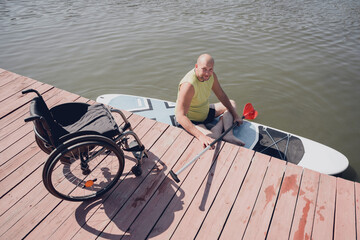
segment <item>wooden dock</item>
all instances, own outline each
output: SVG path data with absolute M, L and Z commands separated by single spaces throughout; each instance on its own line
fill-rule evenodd
M 24 118 L 28 116 L 29 104 L 33 94 L 22 95 L 20 91 L 30 88 L 36 89 L 42 94 L 49 107 L 66 102 L 95 102 L 74 94 L 0 68 L 0 239 L 181 239 L 312 239 L 316 240 L 331 239 L 346 240 L 360 238 L 360 184 L 339 178 L 318 173 L 277 159 L 226 143 L 218 144 L 215 150 L 208 151 L 193 166 L 186 169 L 179 177 L 182 181 L 178 185 L 168 175 L 171 169 L 178 170 L 202 149 L 198 141 L 181 129 L 150 120 L 127 112 L 128 119 L 146 147 L 149 151 L 149 158 L 144 161 L 142 177 L 135 177 L 130 170 L 134 163 L 131 154 L 126 154 L 125 169 L 121 179 L 111 192 L 96 201 L 82 202 L 70 202 L 57 199 L 47 192 L 42 182 L 41 174 L 47 155 L 41 151 L 35 142 L 32 123 L 25 123 Z

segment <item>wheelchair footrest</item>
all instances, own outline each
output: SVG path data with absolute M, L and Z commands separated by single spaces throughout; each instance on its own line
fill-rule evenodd
M 146 149 L 145 148 L 144 146 L 139 146 L 137 142 L 135 141 L 134 141 L 129 144 L 129 148 L 125 148 L 123 149 L 124 151 L 133 152 L 140 152 Z
M 146 148 L 144 146 L 140 147 L 141 146 L 136 146 L 134 147 L 122 149 L 125 151 L 132 152 L 140 152 L 144 150 Z

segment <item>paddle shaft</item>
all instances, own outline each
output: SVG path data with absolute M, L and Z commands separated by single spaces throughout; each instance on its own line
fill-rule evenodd
M 204 149 L 198 154 L 190 161 L 179 170 L 176 173 L 176 175 L 180 174 L 183 171 L 190 165 L 195 161 L 210 148 L 219 141 L 229 132 L 237 125 L 236 121 L 232 126 L 222 133 L 217 139 L 212 142 Z

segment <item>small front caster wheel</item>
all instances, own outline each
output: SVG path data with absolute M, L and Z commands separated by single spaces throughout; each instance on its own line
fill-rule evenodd
M 82 170 L 83 175 L 89 175 L 91 172 L 91 170 L 87 168 L 87 169 Z
M 136 165 L 135 165 L 131 170 L 133 174 L 137 177 L 142 175 L 142 170 L 140 166 Z

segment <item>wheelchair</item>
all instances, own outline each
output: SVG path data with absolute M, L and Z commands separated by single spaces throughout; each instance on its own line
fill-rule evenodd
M 125 116 L 120 110 L 107 108 L 104 104 L 96 104 L 92 105 L 74 102 L 61 104 L 49 109 L 39 92 L 33 89 L 26 89 L 22 93 L 36 93 L 30 104 L 30 116 L 26 118 L 24 122 L 33 122 L 36 142 L 40 149 L 49 155 L 44 165 L 42 176 L 43 182 L 47 190 L 56 197 L 71 201 L 81 201 L 98 198 L 110 190 L 115 185 L 122 175 L 125 163 L 123 150 L 132 152 L 136 160 L 136 164 L 130 169 L 136 177 L 142 174 L 141 165 L 144 158 L 148 156 L 147 151 Z M 118 113 L 125 123 L 120 127 L 111 113 Z

